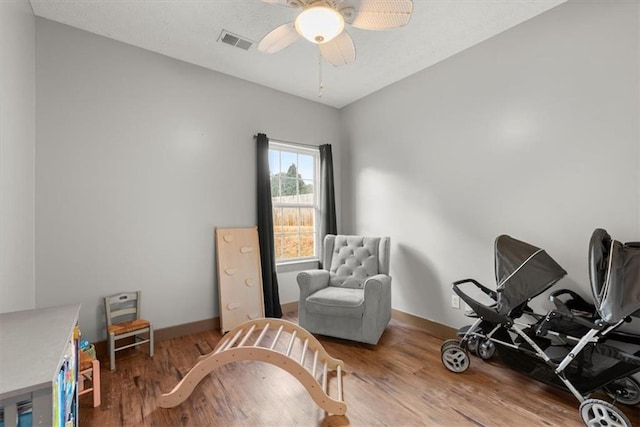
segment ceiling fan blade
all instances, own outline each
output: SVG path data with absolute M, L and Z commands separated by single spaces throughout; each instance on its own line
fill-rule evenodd
M 275 53 L 281 51 L 295 42 L 299 36 L 294 27 L 294 22 L 289 22 L 276 28 L 267 34 L 259 43 L 257 47 L 258 51 L 266 53 Z
M 356 28 L 371 30 L 381 30 L 394 28 L 404 26 L 409 22 L 413 8 L 413 0 L 361 0 L 353 21 L 349 23 Z
M 328 42 L 319 45 L 322 56 L 334 66 L 341 66 L 354 62 L 356 57 L 355 47 L 352 39 L 346 31 L 343 32 Z
M 299 0 L 261 0 L 262 2 L 275 5 L 290 7 L 294 7 L 294 8 L 302 6 L 302 2 Z

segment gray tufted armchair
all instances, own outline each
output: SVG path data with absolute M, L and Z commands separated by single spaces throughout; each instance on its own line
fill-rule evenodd
M 299 308 L 299 324 L 309 332 L 372 344 L 377 343 L 391 318 L 391 278 L 389 274 L 390 238 L 335 235 L 328 235 L 324 238 L 321 261 L 324 269 L 299 272 L 297 280 L 300 289 Z

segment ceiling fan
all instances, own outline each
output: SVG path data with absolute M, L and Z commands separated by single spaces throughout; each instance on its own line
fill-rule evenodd
M 356 57 L 355 48 L 352 38 L 344 29 L 345 23 L 357 28 L 371 30 L 385 30 L 405 26 L 409 21 L 412 13 L 413 5 L 413 0 L 261 0 L 265 3 L 279 5 L 294 8 L 302 9 L 294 21 L 282 25 L 269 32 L 259 43 L 257 47 L 258 51 L 269 53 L 275 53 L 291 45 L 301 36 L 314 43 L 318 44 L 322 56 L 330 63 L 335 66 L 341 66 L 354 62 Z

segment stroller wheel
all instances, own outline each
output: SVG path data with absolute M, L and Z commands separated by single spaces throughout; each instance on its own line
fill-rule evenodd
M 494 342 L 488 339 L 483 339 L 485 340 L 480 341 L 475 350 L 476 355 L 484 360 L 489 360 L 495 355 L 496 349 Z
M 469 356 L 466 350 L 457 344 L 452 344 L 445 348 L 441 352 L 441 360 L 444 366 L 449 370 L 456 373 L 460 373 L 466 371 L 469 367 L 470 363 Z
M 467 340 L 466 345 L 467 350 L 471 353 L 476 353 L 478 348 L 479 338 L 476 336 L 472 336 Z
M 624 377 L 610 383 L 603 387 L 604 392 L 616 401 L 625 405 L 632 406 L 640 403 L 640 383 L 632 377 Z
M 453 345 L 459 346 L 459 340 L 455 339 L 448 339 L 444 341 L 441 346 L 441 354 L 449 347 Z
M 580 414 L 585 425 L 589 427 L 600 427 L 604 426 L 617 427 L 631 427 L 631 424 L 628 418 L 621 411 L 611 404 L 605 401 L 597 399 L 586 399 L 580 406 Z

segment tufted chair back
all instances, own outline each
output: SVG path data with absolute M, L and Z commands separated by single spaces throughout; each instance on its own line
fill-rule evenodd
M 380 273 L 389 274 L 389 238 L 337 235 L 327 235 L 324 240 L 323 255 L 323 268 L 330 272 L 330 286 L 334 286 L 357 289 L 362 287 L 366 278 Z

